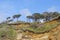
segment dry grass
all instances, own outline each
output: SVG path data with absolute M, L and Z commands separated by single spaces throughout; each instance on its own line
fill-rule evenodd
M 34 33 L 42 33 L 47 32 L 52 29 L 56 27 L 60 24 L 60 22 L 54 21 L 50 21 L 52 22 L 48 22 L 44 23 L 44 26 L 39 28 L 40 27 L 36 27 L 32 26 L 28 28 L 26 28 L 26 30 Z

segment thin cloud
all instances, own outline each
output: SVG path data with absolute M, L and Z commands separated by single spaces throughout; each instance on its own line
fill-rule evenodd
M 31 11 L 30 13 L 29 9 L 23 9 L 20 11 L 20 15 L 21 13 L 24 17 L 25 16 L 31 15 Z
M 20 20 L 25 20 L 26 22 L 26 19 L 27 21 L 26 16 L 32 15 L 32 13 L 28 10 L 30 9 L 24 9 L 20 10 L 20 12 L 21 16 L 22 15 Z
M 49 9 L 46 11 L 51 12 L 59 11 L 58 8 L 58 7 L 53 6 L 49 8 L 47 8 Z

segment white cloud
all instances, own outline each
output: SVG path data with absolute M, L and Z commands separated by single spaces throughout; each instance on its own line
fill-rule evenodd
M 22 9 L 20 12 L 20 13 L 22 16 L 26 16 L 31 15 L 31 11 L 30 13 L 29 9 Z
M 58 11 L 58 8 L 55 6 L 53 6 L 47 9 L 49 10 L 46 11 L 50 12 L 53 12 Z
M 5 20 L 5 16 L 2 12 L 0 15 L 0 20 L 1 18 L 0 23 Z M 4 17 L 4 18 L 3 19 L 3 17 Z
M 32 13 L 28 10 L 30 9 L 24 9 L 20 10 L 20 12 L 21 16 L 22 15 L 20 19 L 21 20 L 26 21 L 26 19 L 27 21 L 26 16 L 32 15 Z

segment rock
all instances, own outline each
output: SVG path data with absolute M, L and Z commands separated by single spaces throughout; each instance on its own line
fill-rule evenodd
M 17 35 L 17 40 L 23 39 L 22 38 L 22 33 L 21 33 Z

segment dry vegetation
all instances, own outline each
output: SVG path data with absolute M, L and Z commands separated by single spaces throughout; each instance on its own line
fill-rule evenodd
M 16 33 L 17 35 L 16 31 L 12 28 L 13 27 L 6 24 L 1 24 L 0 27 L 0 40 L 16 40 Z
M 31 25 L 27 28 L 23 28 L 24 31 L 30 31 L 28 32 L 38 33 L 42 33 L 47 32 L 56 27 L 60 24 L 60 22 L 54 21 L 50 21 L 52 22 L 47 22 L 43 24 L 39 23 L 41 24 L 35 24 L 35 23 Z M 43 25 L 43 26 L 42 27 L 42 25 Z M 24 30 L 24 29 L 25 29 L 26 30 Z
M 33 22 L 35 23 L 26 24 L 14 25 L 10 24 L 12 25 L 5 24 L 1 24 L 0 27 L 0 40 L 16 40 L 18 34 L 19 36 L 20 34 L 19 38 L 20 38 L 21 34 L 20 36 L 21 33 L 23 35 L 22 38 L 26 38 L 24 36 L 27 35 L 31 35 L 29 36 L 35 37 L 39 36 L 39 37 L 43 35 L 40 35 L 48 32 L 52 29 L 55 28 L 60 25 L 60 21 L 56 20 L 52 20 L 54 21 L 51 21 L 43 23 Z M 37 34 L 37 35 L 36 36 L 36 34 Z

